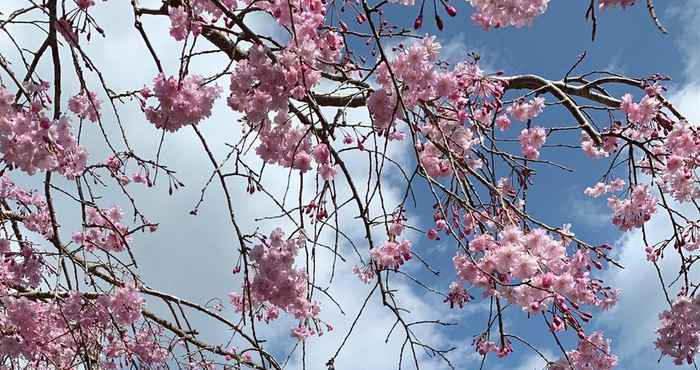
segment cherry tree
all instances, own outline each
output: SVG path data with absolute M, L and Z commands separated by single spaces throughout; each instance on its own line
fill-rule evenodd
M 609 71 L 580 71 L 585 53 L 558 79 L 490 71 L 476 54 L 464 54 L 457 63 L 445 60 L 439 37 L 421 32 L 429 24 L 441 29 L 460 26 L 449 19 L 466 14 L 487 33 L 514 26 L 523 32 L 547 10 L 549 0 L 468 0 L 466 4 L 453 2 L 290 0 L 196 0 L 130 1 L 131 22 L 119 25 L 121 32 L 136 32 L 147 55 L 149 80 L 131 79 L 127 70 L 118 81 L 106 77 L 98 53 L 109 48 L 110 36 L 102 27 L 117 0 L 17 0 L 0 6 L 4 42 L 0 57 L 0 356 L 2 368 L 60 369 L 167 368 L 284 369 L 293 356 L 309 369 L 333 369 L 347 342 L 363 335 L 355 330 L 370 305 L 378 305 L 394 324 L 385 335 L 402 343 L 393 355 L 397 368 L 421 368 L 437 358 L 440 368 L 459 367 L 456 351 L 476 353 L 481 359 L 506 357 L 517 351 L 539 355 L 550 369 L 615 369 L 615 345 L 604 332 L 591 329 L 590 321 L 615 305 L 622 291 L 602 280 L 604 270 L 625 270 L 612 243 L 598 244 L 579 238 L 570 219 L 549 223 L 528 197 L 540 185 L 535 174 L 546 169 L 576 177 L 565 157 L 547 155 L 556 149 L 586 155 L 585 168 L 601 168 L 597 183 L 584 184 L 590 198 L 606 197 L 612 216 L 609 221 L 623 232 L 642 232 L 644 243 L 638 249 L 658 273 L 659 284 L 649 294 L 662 295 L 668 307 L 659 313 L 656 349 L 678 365 L 693 364 L 700 347 L 700 283 L 694 268 L 700 255 L 700 137 L 697 125 L 688 121 L 666 96 L 667 76 L 628 77 Z M 140 192 L 164 205 L 184 187 L 200 187 L 199 200 L 186 209 L 169 209 L 195 217 L 213 202 L 223 202 L 227 210 L 226 227 L 237 255 L 230 263 L 232 288 L 204 303 L 152 286 L 139 268 L 138 253 L 162 224 L 142 210 Z M 425 301 L 458 310 L 482 303 L 488 312 L 483 321 L 463 323 L 473 340 L 462 348 L 444 347 L 420 334 L 426 325 L 441 330 L 453 324 L 441 316 L 415 321 L 401 298 L 407 289 L 420 290 Z M 161 157 L 162 144 L 171 135 L 184 135 L 200 149 L 186 154 L 208 160 L 208 179 L 195 180 Z M 613 8 L 646 7 L 650 26 L 666 33 L 651 0 L 584 0 L 593 39 L 605 37 L 598 29 L 598 14 Z M 335 282 L 341 278 L 355 279 L 366 289 L 357 310 L 345 312 Z M 529 319 L 560 353 L 551 358 L 509 323 Z M 320 341 L 331 341 L 337 350 L 321 363 L 309 363 L 305 357 Z M 228 333 L 228 341 L 213 342 L 194 324 L 205 318 Z M 448 247 L 449 259 L 439 268 L 420 248 L 439 242 Z M 662 216 L 671 224 L 662 240 L 647 239 L 647 221 Z M 215 146 L 202 127 L 226 126 L 225 146 Z M 269 328 L 285 331 L 289 347 L 282 350 L 266 339 Z M 338 309 L 351 318 L 351 325 L 340 333 L 327 313 Z M 178 44 L 176 61 L 164 58 L 163 37 Z M 239 214 L 259 205 L 264 198 L 264 216 L 251 221 Z M 565 123 L 552 125 L 540 118 L 552 110 L 566 115 Z M 211 119 L 218 102 L 225 103 L 228 120 Z M 146 132 L 159 134 L 145 149 L 135 143 Z M 672 273 L 659 268 L 665 257 L 679 261 Z M 139 118 L 126 120 L 120 112 L 136 108 Z M 276 27 L 277 33 L 262 32 L 260 22 Z M 409 20 L 390 16 L 397 11 L 415 16 Z M 167 23 L 159 35 L 149 23 Z

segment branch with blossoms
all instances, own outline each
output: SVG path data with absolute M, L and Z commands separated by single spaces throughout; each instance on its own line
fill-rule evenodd
M 389 15 L 393 2 L 294 0 L 164 0 L 158 8 L 145 8 L 136 0 L 130 2 L 134 30 L 142 40 L 155 69 L 152 84 L 117 93 L 87 46 L 106 42 L 96 9 L 115 5 L 91 0 L 28 0 L 26 5 L 3 13 L 0 26 L 10 41 L 0 55 L 0 160 L 0 363 L 10 368 L 167 368 L 283 369 L 293 355 L 301 357 L 304 368 L 310 345 L 335 327 L 323 314 L 334 305 L 345 314 L 333 284 L 339 262 L 353 265 L 351 278 L 367 283 L 366 297 L 332 356 L 322 365 L 332 370 L 375 294 L 393 324 L 384 341 L 399 336 L 398 367 L 422 368 L 427 358 L 437 358 L 453 369 L 452 347 L 427 341 L 420 327 L 453 325 L 443 319 L 414 319 L 402 301 L 402 289 L 416 289 L 456 310 L 481 300 L 489 306 L 486 321 L 469 327 L 483 369 L 488 356 L 505 357 L 517 350 L 533 351 L 553 369 L 612 369 L 618 364 L 613 345 L 603 332 L 589 330 L 589 321 L 614 305 L 622 292 L 601 280 L 600 270 L 623 268 L 610 244 L 597 245 L 577 237 L 568 219 L 551 225 L 530 204 L 531 193 L 539 189 L 538 170 L 569 174 L 577 169 L 545 153 L 563 149 L 606 164 L 598 182 L 584 190 L 593 199 L 606 195 L 613 216 L 610 222 L 624 232 L 641 231 L 647 260 L 655 266 L 668 309 L 661 313 L 656 348 L 678 364 L 693 364 L 700 345 L 700 283 L 692 278 L 700 244 L 700 138 L 697 125 L 688 121 L 665 96 L 666 76 L 628 77 L 609 72 L 577 73 L 584 54 L 561 79 L 484 72 L 475 53 L 454 64 L 445 61 L 437 38 L 418 34 L 427 11 L 423 0 L 412 25 L 395 24 Z M 160 159 L 164 137 L 189 130 L 212 170 L 191 213 L 195 217 L 216 185 L 221 188 L 238 254 L 232 271 L 240 276 L 240 289 L 206 303 L 193 302 L 153 288 L 140 276 L 134 235 L 158 232 L 158 226 L 141 209 L 133 190 L 143 185 L 156 195 L 165 180 L 170 195 L 184 186 L 188 175 Z M 470 0 L 473 21 L 485 29 L 527 26 L 547 10 L 548 0 Z M 231 112 L 239 115 L 240 137 L 232 135 L 223 158 L 201 128 L 224 93 Z M 129 104 L 143 112 L 143 126 L 161 134 L 153 158 L 134 149 L 119 113 Z M 147 25 L 156 17 L 169 18 L 169 34 L 180 46 L 177 70 L 170 70 Z M 542 317 L 541 329 L 561 351 L 559 358 L 549 358 L 509 322 Z M 453 272 L 436 285 L 424 276 L 441 277 L 435 261 L 424 257 L 416 244 L 444 240 L 451 248 Z M 296 323 L 285 329 L 296 345 L 286 357 L 271 351 L 260 326 L 277 325 L 282 315 Z M 264 229 L 248 225 L 239 215 L 247 200 L 242 193 L 265 197 L 275 206 L 257 221 Z M 228 343 L 209 343 L 192 323 L 194 315 L 209 318 L 232 333 Z M 633 0 L 591 0 L 586 15 L 596 36 L 597 10 L 635 5 Z M 647 223 L 653 216 L 667 218 L 671 227 L 662 241 L 647 238 Z M 440 11 L 454 18 L 459 9 L 445 0 L 432 3 L 436 28 L 446 27 Z M 212 75 L 197 74 L 194 62 L 212 54 L 224 56 Z M 671 253 L 680 261 L 676 276 L 665 277 L 659 263 Z M 262 17 L 280 30 L 274 37 L 257 31 L 251 18 Z M 543 126 L 543 114 L 560 109 L 569 123 Z M 98 133 L 101 150 L 88 151 L 86 130 Z M 20 32 L 44 41 L 34 50 L 17 36 Z M 665 33 L 650 0 L 646 1 L 649 17 Z M 425 231 L 415 221 L 426 213 L 432 220 Z M 123 195 L 124 204 L 105 204 L 109 195 Z M 37 191 L 20 184 L 24 175 L 35 180 Z M 167 307 L 165 316 L 147 308 L 147 304 Z M 576 339 L 576 346 L 568 349 L 565 335 Z M 47 76 L 39 65 L 50 58 Z M 269 221 L 288 226 L 268 229 Z

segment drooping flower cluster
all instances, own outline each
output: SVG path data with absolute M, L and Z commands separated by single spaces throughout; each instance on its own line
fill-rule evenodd
M 131 239 L 128 233 L 127 227 L 121 223 L 122 217 L 122 212 L 119 207 L 115 206 L 108 209 L 88 208 L 86 211 L 86 230 L 73 234 L 73 241 L 84 246 L 89 251 L 93 251 L 96 249 L 112 252 L 119 252 L 124 250 Z
M 337 168 L 331 164 L 331 156 L 329 148 L 326 144 L 319 144 L 314 147 L 313 152 L 313 156 L 315 160 L 318 164 L 318 172 L 321 177 L 325 180 L 329 181 L 333 179 L 337 172 Z
M 579 370 L 609 370 L 614 369 L 617 365 L 617 356 L 611 354 L 610 347 L 610 340 L 605 339 L 602 332 L 595 332 L 590 335 L 580 338 L 577 350 L 567 351 L 567 358 L 562 358 L 554 364 L 549 366 L 548 370 L 564 370 L 568 369 Z
M 33 249 L 29 243 L 19 243 L 19 251 L 15 252 L 11 250 L 11 242 L 7 239 L 0 239 L 0 297 L 7 295 L 9 287 L 24 287 L 35 288 L 40 282 L 42 275 L 42 257 Z
M 441 45 L 432 37 L 426 37 L 407 47 L 399 48 L 394 59 L 388 63 L 379 63 L 376 75 L 381 88 L 372 93 L 368 101 L 368 109 L 372 115 L 374 128 L 380 134 L 386 134 L 389 139 L 403 138 L 396 126 L 397 120 L 405 119 L 403 109 L 425 109 L 428 101 L 436 111 L 426 113 L 426 118 L 418 128 L 426 141 L 417 145 L 420 161 L 429 176 L 436 177 L 451 175 L 453 171 L 447 151 L 461 165 L 476 169 L 481 167 L 480 159 L 472 157 L 471 147 L 480 142 L 478 131 L 490 126 L 504 90 L 504 83 L 487 77 L 474 62 L 459 63 L 452 71 L 446 71 L 439 62 Z M 397 90 L 401 91 L 401 102 L 396 98 Z M 465 123 L 471 118 L 473 125 L 465 127 Z M 501 121 L 508 118 L 502 114 Z M 395 79 L 400 86 L 394 86 Z M 389 72 L 391 68 L 394 78 Z
M 260 121 L 267 112 L 276 112 L 286 116 L 288 98 L 293 97 L 299 100 L 305 96 L 305 91 L 317 85 L 320 79 L 322 70 L 326 69 L 323 62 L 332 62 L 336 60 L 343 45 L 342 39 L 335 32 L 319 30 L 325 17 L 326 6 L 319 0 L 297 0 L 291 2 L 280 0 L 258 4 L 272 14 L 280 25 L 291 28 L 293 23 L 295 35 L 284 50 L 275 54 L 277 60 L 273 61 L 262 47 L 251 48 L 248 60 L 238 62 L 236 70 L 232 75 L 229 105 L 235 110 L 245 112 L 250 122 Z M 261 102 L 271 103 L 271 107 L 265 107 Z
M 221 94 L 221 89 L 216 85 L 206 85 L 203 79 L 196 75 L 189 75 L 179 80 L 172 76 L 167 78 L 161 73 L 155 78 L 153 91 L 146 88 L 141 92 L 144 98 L 156 97 L 159 104 L 155 107 L 145 107 L 146 118 L 158 128 L 173 132 L 186 125 L 196 125 L 202 120 L 210 116 L 214 101 Z
M 197 36 L 201 33 L 202 27 L 201 23 L 192 19 L 188 13 L 186 8 L 182 6 L 178 7 L 171 7 L 169 10 L 169 16 L 171 23 L 170 34 L 175 40 L 180 41 L 185 39 L 190 32 L 195 36 Z
M 684 121 L 676 123 L 665 139 L 663 146 L 666 159 L 664 164 L 659 169 L 661 173 L 660 178 L 660 184 L 663 191 L 670 194 L 675 199 L 679 201 L 690 201 L 694 199 L 700 198 L 700 180 L 698 177 L 698 170 L 700 167 L 700 132 L 697 125 L 692 125 Z M 650 163 L 658 166 L 658 162 Z
M 118 324 L 131 325 L 141 318 L 141 310 L 145 301 L 134 285 L 126 285 L 126 286 L 117 288 L 115 293 L 109 296 L 105 295 L 101 296 L 98 300 L 105 307 L 109 308 L 110 312 Z
M 601 264 L 593 259 L 585 250 L 578 250 L 571 255 L 567 253 L 568 238 L 552 239 L 544 229 L 536 229 L 525 233 L 517 227 L 511 226 L 500 232 L 497 239 L 489 234 L 481 234 L 473 238 L 469 243 L 469 249 L 472 256 L 461 254 L 456 255 L 453 260 L 457 274 L 461 280 L 484 290 L 486 295 L 497 294 L 520 306 L 528 312 L 542 312 L 551 304 L 572 315 L 563 297 L 579 306 L 585 304 L 607 308 L 615 303 L 617 296 L 616 291 L 602 285 L 600 281 L 591 277 L 590 273 L 591 267 L 602 268 Z M 504 284 L 511 284 L 521 282 L 513 286 Z
M 254 46 L 248 50 L 248 57 L 236 63 L 235 69 L 231 76 L 230 93 L 227 102 L 232 109 L 243 113 L 251 131 L 255 131 L 260 142 L 256 152 L 265 162 L 306 171 L 310 169 L 314 155 L 308 126 L 298 126 L 289 116 L 289 98 L 304 100 L 307 92 L 319 83 L 322 71 L 326 70 L 328 64 L 336 61 L 343 46 L 342 38 L 335 32 L 320 29 L 324 20 L 326 8 L 324 2 L 317 0 L 274 1 L 254 4 L 271 13 L 279 24 L 295 31 L 294 35 L 283 50 L 274 52 L 260 45 Z M 317 160 L 319 176 L 327 180 L 332 178 L 336 171 L 329 161 Z
M 147 328 L 142 328 L 137 330 L 134 336 L 121 339 L 113 338 L 108 344 L 106 349 L 108 354 L 107 361 L 102 362 L 102 366 L 106 369 L 114 370 L 122 368 L 118 365 L 121 361 L 128 365 L 134 363 L 140 363 L 151 368 L 164 368 L 168 357 L 168 349 L 159 344 L 158 339 L 162 334 L 162 329 L 159 328 L 154 330 Z
M 311 140 L 306 131 L 303 127 L 295 128 L 290 121 L 274 125 L 269 120 L 264 119 L 259 128 L 260 138 L 260 143 L 256 150 L 257 155 L 267 163 L 281 165 L 279 166 L 294 168 L 305 172 L 311 169 L 312 159 L 312 147 Z
M 626 113 L 628 119 L 633 125 L 630 130 L 625 131 L 631 139 L 639 140 L 651 138 L 656 132 L 656 125 L 652 122 L 658 113 L 661 106 L 660 102 L 656 97 L 648 95 L 644 96 L 639 103 L 635 103 L 630 94 L 625 94 L 622 98 L 620 109 Z
M 624 189 L 625 183 L 623 179 L 617 178 L 608 183 L 599 182 L 592 187 L 587 187 L 583 192 L 588 196 L 596 198 L 604 194 L 614 192 L 618 192 Z
M 431 177 L 449 176 L 454 172 L 449 158 L 438 145 L 444 148 L 448 148 L 453 159 L 460 160 L 464 160 L 464 164 L 475 170 L 482 167 L 481 160 L 473 157 L 469 150 L 480 141 L 479 137 L 473 133 L 474 128 L 465 128 L 463 124 L 459 119 L 447 116 L 443 119 L 439 119 L 435 122 L 425 124 L 420 126 L 421 132 L 427 140 L 426 144 L 418 145 L 419 157 L 420 162 Z
M 167 351 L 159 345 L 156 339 L 157 334 L 147 329 L 140 329 L 132 338 L 127 330 L 140 319 L 144 301 L 133 286 L 119 287 L 114 294 L 85 295 L 76 291 L 67 292 L 56 299 L 48 302 L 25 297 L 17 298 L 9 294 L 0 296 L 0 331 L 4 334 L 0 338 L 0 351 L 10 363 L 28 362 L 39 368 L 72 368 L 78 366 L 85 356 L 99 354 L 105 368 L 117 368 L 115 363 L 130 363 L 138 361 L 146 366 L 162 365 L 167 357 Z
M 640 228 L 645 222 L 649 221 L 656 210 L 656 198 L 650 193 L 647 185 L 637 185 L 632 188 L 631 193 L 629 198 L 624 200 L 614 197 L 608 198 L 608 206 L 612 209 L 613 213 L 612 223 L 617 226 L 623 231 L 627 231 L 636 228 Z
M 463 286 L 455 282 L 452 282 L 449 287 L 448 293 L 446 298 L 445 298 L 444 302 L 449 302 L 451 308 L 458 306 L 463 309 L 465 303 L 468 303 L 472 298 L 466 291 Z
M 603 158 L 607 157 L 617 149 L 618 145 L 618 138 L 611 136 L 603 136 L 602 141 L 602 146 L 595 143 L 588 133 L 584 131 L 582 132 L 581 145 L 582 150 L 589 156 L 593 158 Z
M 10 92 L 0 88 L 0 151 L 5 162 L 26 172 L 31 175 L 39 171 L 57 171 L 68 178 L 73 179 L 82 174 L 86 166 L 87 154 L 72 134 L 70 124 L 65 116 L 54 121 L 46 116 L 40 99 L 33 100 L 29 109 L 16 109 L 13 105 L 14 98 Z
M 190 0 L 187 6 L 170 7 L 168 13 L 171 22 L 170 35 L 176 40 L 180 41 L 185 39 L 190 32 L 193 36 L 197 36 L 201 33 L 203 25 L 207 23 L 215 23 L 226 13 L 214 3 L 207 0 Z M 223 0 L 219 2 L 228 12 L 232 12 L 236 9 L 238 5 L 236 0 Z M 229 25 L 229 20 L 226 16 L 226 24 Z
M 546 140 L 546 131 L 541 127 L 534 127 L 532 128 L 527 128 L 522 130 L 519 136 L 519 140 L 521 145 L 522 151 L 524 156 L 529 159 L 538 159 L 540 154 L 539 150 L 544 144 Z
M 97 122 L 101 105 L 101 101 L 99 100 L 94 92 L 90 91 L 91 92 L 83 92 L 70 98 L 68 104 L 68 108 L 80 118 L 89 120 L 92 122 Z
M 672 357 L 674 364 L 681 365 L 685 362 L 692 364 L 695 356 L 700 349 L 700 301 L 699 297 L 691 298 L 684 296 L 680 296 L 674 302 L 670 310 L 663 311 L 659 316 L 661 323 L 661 327 L 657 330 L 658 338 L 655 342 L 656 347 L 660 350 L 662 354 Z
M 6 174 L 0 177 L 0 200 L 10 205 L 14 204 L 17 205 L 17 212 L 21 219 L 22 224 L 29 230 L 41 234 L 46 238 L 50 238 L 54 235 L 50 216 L 45 198 L 37 193 L 28 191 L 14 184 Z
M 403 110 L 399 104 L 395 93 L 390 93 L 383 89 L 376 92 L 372 93 L 367 102 L 367 108 L 372 113 L 374 129 L 378 132 L 383 132 L 392 126 L 396 119 L 403 119 Z
M 425 169 L 427 174 L 432 177 L 450 176 L 453 173 L 451 165 L 448 158 L 444 158 L 442 151 L 432 143 L 429 142 L 423 145 L 419 154 L 419 160 L 421 164 Z
M 487 30 L 491 27 L 495 28 L 511 26 L 520 27 L 532 24 L 534 18 L 544 13 L 548 7 L 549 0 L 469 0 L 470 4 L 477 10 L 472 15 L 472 20 Z
M 545 104 L 544 105 L 545 99 L 542 97 L 537 97 L 529 101 L 518 100 L 511 105 L 507 110 L 508 114 L 513 115 L 511 116 L 520 121 L 527 121 L 536 117 L 543 111 Z
M 279 227 L 271 233 L 269 238 L 264 239 L 261 244 L 256 245 L 250 253 L 250 258 L 255 264 L 256 272 L 252 282 L 245 284 L 243 293 L 231 293 L 230 298 L 235 310 L 244 313 L 252 307 L 261 307 L 266 313 L 258 315 L 258 319 L 269 321 L 276 319 L 279 315 L 278 311 L 282 310 L 307 323 L 307 319 L 316 320 L 320 309 L 318 304 L 307 299 L 308 276 L 303 269 L 294 267 L 294 261 L 299 249 L 305 243 L 302 235 L 295 239 L 285 240 L 283 231 Z M 248 288 L 252 302 L 248 302 Z M 310 332 L 316 333 L 313 328 L 309 327 Z
M 376 263 L 379 269 L 385 269 L 396 270 L 407 261 L 411 259 L 411 242 L 408 240 L 403 240 L 399 242 L 391 241 L 386 241 L 382 246 L 372 249 L 370 253 L 373 261 Z

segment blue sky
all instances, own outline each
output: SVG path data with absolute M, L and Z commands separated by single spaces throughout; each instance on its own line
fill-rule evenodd
M 692 72 L 700 63 L 698 14 L 700 1 L 657 2 L 657 12 L 671 34 L 663 35 L 653 26 L 642 3 L 626 10 L 614 9 L 599 12 L 597 40 L 590 41 L 590 24 L 583 19 L 588 1 L 552 0 L 548 12 L 536 19 L 530 28 L 484 31 L 470 22 L 471 7 L 460 1 L 454 4 L 460 13 L 453 19 L 444 15 L 445 31 L 435 31 L 430 10 L 426 9 L 423 32 L 435 33 L 456 61 L 468 51 L 479 51 L 486 70 L 502 70 L 507 74 L 532 73 L 553 79 L 561 78 L 585 49 L 588 55 L 577 71 L 606 70 L 637 77 L 657 73 L 672 75 L 671 92 L 691 119 L 700 119 L 700 87 Z M 134 252 L 141 262 L 140 273 L 152 286 L 202 303 L 241 288 L 239 280 L 229 272 L 237 257 L 220 190 L 213 186 L 207 194 L 207 201 L 197 217 L 188 215 L 210 174 L 209 165 L 190 130 L 166 136 L 161 160 L 178 171 L 187 186 L 169 198 L 163 183 L 154 189 L 135 189 L 135 196 L 145 212 L 162 225 L 158 233 L 136 238 Z M 532 211 L 541 218 L 556 225 L 571 222 L 578 237 L 595 243 L 616 242 L 615 252 L 627 268 L 622 272 L 607 272 L 602 275 L 625 291 L 616 312 L 600 315 L 590 327 L 605 329 L 622 361 L 618 369 L 643 369 L 674 368 L 667 359 L 656 365 L 657 354 L 652 343 L 657 314 L 663 306 L 652 268 L 644 260 L 643 248 L 636 233 L 623 238 L 610 224 L 605 201 L 585 199 L 582 189 L 596 182 L 601 165 L 571 151 L 552 149 L 543 151 L 543 158 L 557 160 L 576 168 L 574 175 L 547 168 L 538 168 L 537 187 L 530 195 Z M 124 27 L 132 24 L 129 3 L 113 1 L 96 6 L 94 16 L 102 21 L 108 39 L 95 38 L 87 47 L 115 91 L 133 90 L 150 83 L 156 72 L 136 31 Z M 403 305 L 411 310 L 412 319 L 440 317 L 460 323 L 447 329 L 417 328 L 417 332 L 430 343 L 458 347 L 450 357 L 460 369 L 474 369 L 479 364 L 471 346 L 472 336 L 482 329 L 488 302 L 470 304 L 463 310 L 449 310 L 439 296 L 427 295 L 404 281 L 396 281 Z M 336 363 L 338 370 L 370 370 L 395 368 L 402 337 L 394 335 L 387 345 L 383 341 L 393 321 L 374 295 L 364 317 Z M 326 299 L 321 316 L 336 325 L 337 331 L 309 341 L 308 369 L 319 370 L 338 346 L 370 287 L 362 284 L 349 272 L 356 260 L 341 265 L 332 289 L 346 313 L 340 313 Z M 455 249 L 448 241 L 430 242 L 421 234 L 413 232 L 414 249 L 435 264 L 442 274 L 437 279 L 414 265 L 405 268 L 444 290 L 455 275 L 450 261 Z M 220 159 L 226 152 L 225 143 L 235 142 L 240 135 L 237 118 L 220 98 L 210 119 L 200 127 Z M 252 222 L 275 206 L 259 194 L 247 197 L 244 183 L 231 180 L 235 205 L 244 228 L 267 233 L 276 223 Z M 554 343 L 542 328 L 541 318 L 528 319 L 516 308 L 510 310 L 506 324 L 512 332 L 527 338 L 553 359 L 560 357 Z M 154 144 L 161 136 L 145 120 L 135 104 L 125 104 L 120 113 L 134 146 L 145 153 L 155 153 Z M 179 46 L 167 35 L 168 21 L 162 17 L 146 19 L 145 29 L 156 36 L 152 40 L 170 74 L 177 73 Z M 541 370 L 542 366 L 530 350 L 516 343 L 514 353 L 504 360 L 489 359 L 485 369 Z M 288 335 L 291 322 L 284 319 L 259 333 L 277 353 L 286 353 L 293 345 Z M 191 318 L 207 340 L 224 343 L 230 334 L 201 318 Z M 226 61 L 209 55 L 194 61 L 190 69 L 203 74 L 216 74 Z M 418 10 L 390 4 L 388 14 L 397 23 L 410 27 Z M 98 130 L 86 126 L 83 140 L 95 153 L 105 152 Z M 571 122 L 569 117 L 556 111 L 542 115 L 536 123 L 545 126 Z M 267 171 L 266 183 L 274 190 L 287 179 L 287 171 Z M 350 236 L 361 242 L 362 232 L 350 209 L 346 216 Z M 410 211 L 410 221 L 423 227 L 429 226 L 430 213 Z M 388 202 L 399 201 L 401 190 L 392 180 L 387 183 Z M 59 212 L 67 216 L 76 211 L 68 199 L 58 198 Z M 104 192 L 104 206 L 125 201 L 118 193 Z M 361 158 L 352 158 L 347 161 L 352 170 L 363 172 L 366 166 Z M 275 32 L 264 19 L 254 22 L 254 28 L 269 34 Z M 42 40 L 29 33 L 19 35 L 21 42 L 38 45 Z M 656 235 L 663 235 L 664 221 L 653 220 L 650 229 Z M 78 91 L 71 71 L 63 71 L 69 80 L 64 89 Z M 445 369 L 444 365 L 425 358 L 425 369 Z M 163 314 L 169 311 L 153 300 L 148 307 Z M 38 71 L 49 77 L 51 68 L 44 60 Z M 288 368 L 300 369 L 299 357 L 293 357 Z M 430 206 L 430 197 L 420 194 L 418 203 Z M 398 144 L 391 150 L 399 157 L 405 148 Z M 366 114 L 355 110 L 351 117 L 366 120 Z M 572 334 L 566 337 L 567 349 L 575 345 Z M 78 223 L 64 222 L 64 230 L 78 227 Z M 8 50 L 8 40 L 0 39 L 2 50 Z M 155 8 L 159 1 L 143 1 Z M 328 271 L 321 268 L 321 278 L 327 277 Z M 403 157 L 401 162 L 410 165 L 411 159 Z M 218 83 L 227 90 L 227 80 Z M 236 317 L 229 307 L 225 314 Z M 97 85 L 92 75 L 87 82 Z M 95 162 L 104 158 L 94 153 Z M 106 130 L 116 133 L 114 125 Z M 30 185 L 32 179 L 20 179 Z

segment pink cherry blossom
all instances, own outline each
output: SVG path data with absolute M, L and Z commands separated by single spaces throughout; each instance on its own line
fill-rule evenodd
M 171 22 L 170 35 L 176 40 L 180 41 L 185 39 L 190 32 L 196 37 L 201 33 L 202 28 L 201 23 L 191 18 L 185 7 L 180 6 L 178 7 L 170 7 L 169 16 Z
M 539 150 L 544 144 L 546 140 L 546 133 L 543 127 L 534 127 L 527 129 L 523 129 L 520 134 L 519 139 L 521 146 L 523 154 L 526 158 L 531 159 L 537 159 L 540 154 Z
M 68 105 L 70 111 L 76 114 L 80 119 L 88 119 L 92 122 L 97 122 L 101 105 L 101 101 L 99 100 L 94 92 L 91 91 L 87 93 L 83 92 L 74 96 L 69 100 Z
M 634 228 L 640 228 L 645 222 L 649 221 L 656 210 L 656 198 L 650 193 L 647 185 L 637 185 L 631 188 L 631 194 L 629 198 L 622 200 L 616 197 L 612 197 L 608 199 L 608 204 L 613 212 L 613 217 L 612 222 L 624 231 L 630 230 Z
M 86 210 L 87 218 L 86 231 L 73 234 L 73 240 L 82 245 L 89 251 L 93 251 L 96 249 L 113 252 L 119 252 L 125 250 L 132 236 L 128 235 L 128 228 L 121 223 L 122 217 L 122 210 L 115 206 L 108 209 L 89 208 Z
M 535 118 L 543 111 L 545 99 L 541 97 L 537 97 L 527 102 L 520 100 L 516 101 L 513 105 L 508 108 L 507 112 L 511 115 L 516 119 L 520 121 L 526 121 Z
M 587 195 L 596 198 L 604 194 L 612 192 L 619 192 L 624 188 L 625 184 L 624 180 L 617 178 L 612 181 L 608 183 L 599 182 L 592 187 L 587 187 L 584 192 Z
M 200 76 L 192 75 L 186 76 L 180 81 L 173 77 L 166 78 L 163 74 L 159 74 L 154 80 L 154 96 L 160 103 L 155 107 L 147 107 L 145 111 L 147 119 L 158 128 L 173 132 L 186 125 L 195 125 L 204 119 L 210 116 L 214 101 L 220 95 L 221 91 L 217 85 L 205 85 L 203 80 Z
M 411 259 L 411 242 L 408 240 L 403 240 L 399 242 L 387 241 L 381 246 L 373 249 L 370 251 L 373 262 L 374 261 L 379 269 L 388 269 L 393 270 L 397 269 L 407 261 Z
M 655 342 L 656 347 L 660 350 L 662 354 L 672 357 L 674 364 L 681 365 L 685 362 L 692 364 L 695 356 L 700 349 L 700 301 L 697 297 L 693 299 L 685 296 L 680 296 L 674 301 L 670 310 L 663 311 L 659 316 L 661 323 L 661 327 L 657 330 L 658 338 Z
M 319 313 L 320 309 L 317 303 L 308 301 L 306 297 L 307 293 L 308 277 L 304 269 L 294 268 L 294 258 L 297 254 L 300 247 L 305 243 L 301 234 L 298 238 L 285 240 L 283 230 L 277 228 L 250 252 L 250 257 L 256 264 L 256 272 L 251 283 L 246 283 L 243 289 L 250 289 L 250 296 L 253 302 L 248 302 L 248 294 L 230 293 L 232 305 L 237 312 L 245 313 L 251 305 L 263 307 L 268 313 L 268 321 L 277 317 L 276 310 L 283 310 L 300 320 L 310 319 L 315 320 Z M 299 336 L 308 332 L 298 331 Z
M 571 369 L 573 364 L 573 370 L 610 370 L 615 368 L 618 363 L 617 356 L 610 354 L 610 340 L 605 339 L 602 332 L 595 332 L 588 336 L 583 336 L 579 341 L 577 349 L 571 351 L 567 351 L 567 358 L 562 358 L 554 364 L 549 366 L 548 370 L 560 370 Z
M 0 151 L 5 162 L 26 172 L 31 175 L 39 171 L 57 171 L 68 178 L 73 179 L 81 175 L 86 166 L 87 154 L 84 149 L 80 146 L 71 131 L 71 125 L 66 117 L 62 117 L 57 120 L 50 120 L 45 114 L 39 101 L 34 101 L 29 109 L 15 110 L 12 104 L 12 96 L 5 89 L 0 89 Z

